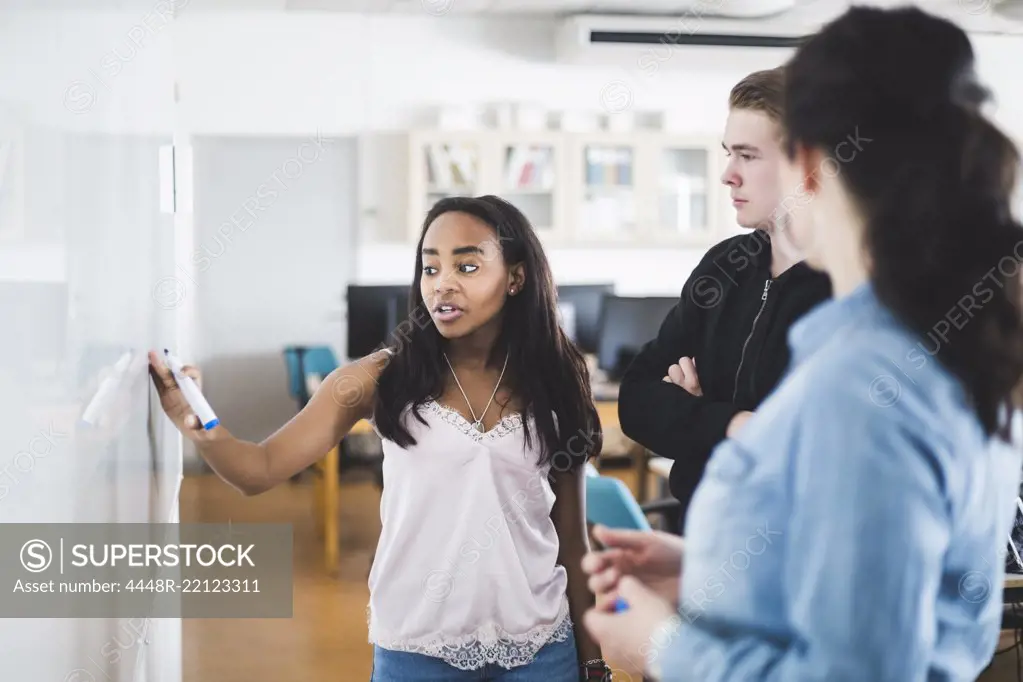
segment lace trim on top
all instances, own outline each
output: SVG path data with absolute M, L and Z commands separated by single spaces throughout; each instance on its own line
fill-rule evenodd
M 523 420 L 521 413 L 513 413 L 505 416 L 491 429 L 482 433 L 477 430 L 474 425 L 460 413 L 452 408 L 444 406 L 434 400 L 429 400 L 422 405 L 428 412 L 435 414 L 444 421 L 453 426 L 477 442 L 501 438 L 523 428 Z
M 541 648 L 548 643 L 565 641 L 574 634 L 567 598 L 562 600 L 562 605 L 554 623 L 535 627 L 523 634 L 512 635 L 493 623 L 479 628 L 474 633 L 458 638 L 444 639 L 438 635 L 410 640 L 396 640 L 388 641 L 380 639 L 371 642 L 385 649 L 425 655 L 441 659 L 455 668 L 468 671 L 481 668 L 488 664 L 496 664 L 508 669 L 529 664 Z M 367 618 L 371 613 L 367 607 Z

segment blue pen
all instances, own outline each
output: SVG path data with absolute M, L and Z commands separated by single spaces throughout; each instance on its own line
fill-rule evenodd
M 625 611 L 629 608 L 628 604 L 622 597 L 618 597 L 614 603 L 614 612 L 619 613 Z

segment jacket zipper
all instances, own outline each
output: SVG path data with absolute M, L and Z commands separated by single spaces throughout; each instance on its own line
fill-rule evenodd
M 743 345 L 740 359 L 740 363 L 735 376 L 733 395 L 733 404 L 737 399 L 739 379 L 743 365 L 748 344 L 755 330 L 758 321 L 766 305 L 768 294 L 772 281 L 771 279 L 766 279 L 764 289 L 761 297 L 762 302 L 759 310 L 753 321 L 750 332 Z

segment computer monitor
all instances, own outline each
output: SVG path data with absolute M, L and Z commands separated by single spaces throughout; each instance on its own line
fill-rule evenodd
M 610 283 L 597 283 L 599 284 L 563 285 L 557 287 L 559 303 L 564 304 L 564 307 L 571 310 L 570 316 L 573 321 L 573 330 L 565 330 L 584 353 L 597 353 L 600 334 L 600 319 L 603 297 L 614 293 L 614 285 Z
M 399 324 L 407 320 L 411 316 L 408 309 L 409 301 L 409 292 L 406 290 L 392 297 L 388 301 L 387 329 L 391 332 L 397 329 Z M 419 321 L 418 315 L 416 321 Z
M 410 287 L 398 285 L 348 285 L 347 290 L 347 346 L 346 355 L 351 359 L 360 358 L 373 352 L 391 340 L 390 335 L 398 322 L 394 319 L 397 311 L 407 310 L 407 299 Z M 397 316 L 399 321 L 405 313 L 401 312 Z
M 642 346 L 655 338 L 665 318 L 678 301 L 678 297 L 624 297 L 608 295 L 603 299 L 598 353 L 598 366 L 608 374 L 608 378 L 616 381 L 620 379 Z
M 390 335 L 408 315 L 408 299 L 411 287 L 388 285 L 349 285 L 347 291 L 348 308 L 347 343 L 347 354 L 349 358 L 358 358 L 373 352 L 386 342 L 391 342 Z M 559 302 L 566 308 L 570 307 L 574 330 L 566 330 L 583 352 L 597 353 L 600 334 L 600 319 L 603 298 L 614 292 L 614 285 L 609 283 L 564 285 L 558 287 Z

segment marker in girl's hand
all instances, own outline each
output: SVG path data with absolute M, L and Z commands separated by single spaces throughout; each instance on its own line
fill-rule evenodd
M 621 597 L 617 597 L 613 605 L 614 612 L 619 613 L 626 611 L 629 607 L 628 603 Z
M 170 353 L 169 349 L 164 349 L 165 360 L 186 400 L 202 424 L 205 430 L 211 430 L 219 424 L 219 420 L 195 383 L 193 379 L 183 373 L 183 366 L 180 360 Z

